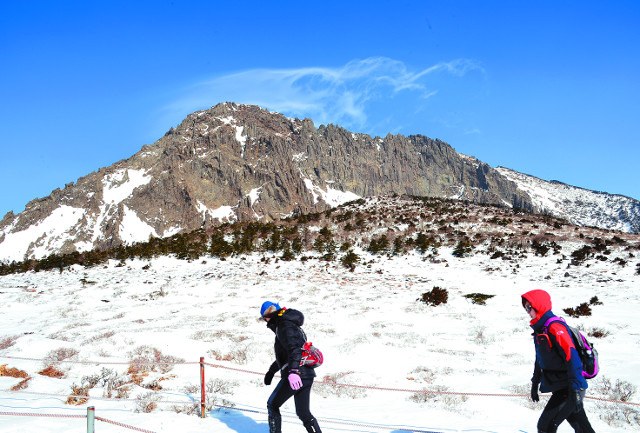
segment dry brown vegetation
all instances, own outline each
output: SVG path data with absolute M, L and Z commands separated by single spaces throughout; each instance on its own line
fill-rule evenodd
M 20 337 L 17 336 L 13 336 L 9 337 L 6 337 L 2 339 L 0 339 L 0 350 L 6 349 L 14 345 L 16 340 Z
M 88 395 L 89 388 L 77 386 L 73 385 L 71 395 L 77 397 L 68 397 L 65 404 L 74 405 L 83 405 L 89 400 Z
M 46 367 L 46 368 L 36 374 L 53 378 L 61 378 L 65 376 L 65 373 L 56 369 L 56 368 L 52 366 L 50 366 Z
M 26 378 L 29 376 L 27 372 L 20 370 L 16 368 L 7 368 L 7 364 L 2 364 L 4 365 L 0 365 L 0 376 L 3 376 L 17 378 Z
M 27 388 L 30 380 L 32 379 L 31 377 L 27 377 L 11 388 L 12 391 L 16 391 L 23 390 Z

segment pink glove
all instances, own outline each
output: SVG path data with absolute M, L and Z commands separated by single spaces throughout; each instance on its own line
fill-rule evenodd
M 295 391 L 301 388 L 303 384 L 299 374 L 289 372 L 291 373 L 288 375 L 288 379 L 291 389 Z

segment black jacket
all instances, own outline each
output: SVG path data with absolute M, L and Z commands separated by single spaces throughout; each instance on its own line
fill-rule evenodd
M 306 337 L 301 328 L 304 322 L 304 315 L 299 311 L 292 309 L 284 309 L 284 308 L 269 315 L 270 319 L 266 326 L 276 334 L 274 345 L 276 360 L 271 366 L 269 370 L 274 373 L 279 370 L 283 378 L 288 376 L 290 369 L 299 369 L 301 378 L 312 378 L 316 376 L 314 369 L 308 366 L 300 366 L 300 362 L 302 357 L 302 348 L 306 341 Z

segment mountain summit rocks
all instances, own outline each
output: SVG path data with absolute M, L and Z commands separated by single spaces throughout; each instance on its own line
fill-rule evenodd
M 52 253 L 66 253 L 112 247 L 209 227 L 224 222 L 256 220 L 274 220 L 294 214 L 322 211 L 359 197 L 396 194 L 452 198 L 517 207 L 535 211 L 531 196 L 499 171 L 476 159 L 459 154 L 447 143 L 422 136 L 387 135 L 383 138 L 353 133 L 334 125 L 315 127 L 310 119 L 292 119 L 256 106 L 223 103 L 209 109 L 191 114 L 152 145 L 146 145 L 136 154 L 54 191 L 47 197 L 31 201 L 20 214 L 8 213 L 0 223 L 0 260 L 7 261 L 44 257 Z

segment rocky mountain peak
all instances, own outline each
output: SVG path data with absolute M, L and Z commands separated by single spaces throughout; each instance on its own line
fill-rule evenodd
M 450 198 L 534 209 L 531 197 L 506 176 L 477 159 L 458 154 L 448 143 L 423 136 L 388 135 L 384 138 L 354 133 L 335 125 L 321 125 L 318 129 L 310 119 L 292 119 L 256 106 L 227 102 L 189 115 L 152 145 L 144 145 L 135 155 L 89 174 L 41 199 L 32 200 L 19 215 L 7 214 L 0 223 L 0 260 L 7 261 L 40 258 L 51 254 L 112 247 L 212 226 L 225 222 L 256 220 L 270 221 L 297 213 L 317 212 L 361 197 L 397 194 Z

